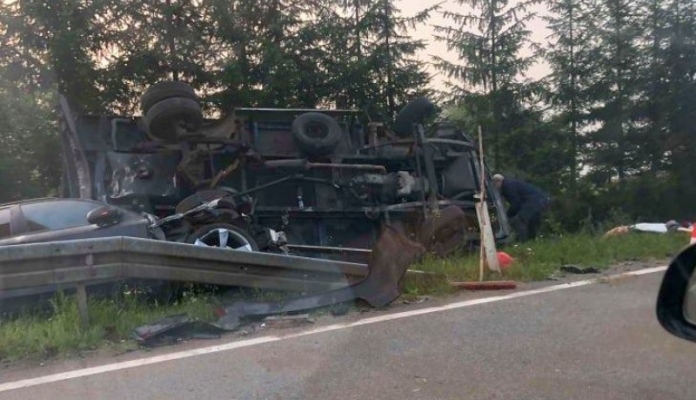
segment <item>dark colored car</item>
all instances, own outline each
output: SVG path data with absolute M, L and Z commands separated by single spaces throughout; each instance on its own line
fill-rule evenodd
M 0 245 L 10 245 L 102 237 L 125 236 L 143 238 L 156 238 L 158 234 L 149 228 L 150 222 L 143 216 L 131 211 L 88 199 L 49 199 L 32 200 L 10 204 L 0 205 Z M 109 223 L 103 223 L 98 218 L 103 218 L 105 222 L 110 217 Z
M 115 237 L 121 236 L 181 242 L 201 246 L 212 246 L 244 251 L 268 250 L 269 246 L 285 244 L 281 241 L 282 233 L 269 230 L 257 232 L 255 237 L 248 234 L 244 228 L 239 214 L 235 212 L 233 204 L 225 203 L 226 192 L 209 192 L 205 198 L 187 199 L 181 204 L 178 212 L 165 218 L 160 218 L 144 213 L 139 213 L 120 207 L 89 199 L 47 198 L 0 205 L 0 246 L 94 238 Z M 259 243 L 266 244 L 261 248 Z

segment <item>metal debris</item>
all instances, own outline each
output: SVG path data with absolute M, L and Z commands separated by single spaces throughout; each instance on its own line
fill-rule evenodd
M 400 296 L 402 280 L 409 266 L 424 253 L 423 247 L 411 241 L 391 227 L 385 227 L 372 253 L 367 277 L 361 281 L 347 287 L 310 296 L 296 298 L 281 302 L 237 302 L 224 309 L 224 315 L 218 321 L 216 325 L 227 330 L 234 330 L 243 324 L 245 320 L 276 314 L 290 314 L 346 302 L 356 299 L 361 299 L 374 307 L 384 307 Z
M 598 268 L 591 266 L 586 267 L 577 265 L 567 264 L 569 265 L 564 265 L 560 267 L 560 270 L 567 273 L 578 274 L 592 274 L 602 272 Z
M 217 339 L 225 331 L 218 327 L 204 322 L 195 320 L 185 315 L 175 315 L 166 317 L 149 324 L 144 325 L 135 329 L 133 333 L 134 338 L 142 345 L 147 346 L 152 346 L 171 343 L 189 339 Z
M 517 288 L 517 283 L 514 281 L 485 281 L 483 282 L 452 282 L 449 284 L 456 288 L 466 290 L 474 291 L 495 290 L 512 290 Z

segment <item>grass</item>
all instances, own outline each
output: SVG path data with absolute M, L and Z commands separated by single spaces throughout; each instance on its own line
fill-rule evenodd
M 134 328 L 169 315 L 183 314 L 203 320 L 212 320 L 213 309 L 203 296 L 187 296 L 173 304 L 162 305 L 144 301 L 135 297 L 125 297 L 119 301 L 111 300 L 89 300 L 90 328 L 81 331 L 77 304 L 74 298 L 58 295 L 52 302 L 53 310 L 49 313 L 25 313 L 16 318 L 9 318 L 0 324 L 0 361 L 12 361 L 29 358 L 47 358 L 79 353 L 105 347 L 126 348 L 134 344 L 128 341 Z
M 12 361 L 22 359 L 40 359 L 74 355 L 97 349 L 110 347 L 125 350 L 136 346 L 130 338 L 134 328 L 169 315 L 183 314 L 202 320 L 213 320 L 213 304 L 221 300 L 205 292 L 190 292 L 174 304 L 158 304 L 132 296 L 125 296 L 117 300 L 89 300 L 90 328 L 83 331 L 79 329 L 79 318 L 76 302 L 71 298 L 59 296 L 54 300 L 52 313 L 25 313 L 15 318 L 0 320 L 0 361 Z M 516 259 L 515 264 L 504 272 L 503 278 L 526 282 L 544 280 L 561 266 L 567 264 L 605 268 L 618 262 L 632 260 L 663 259 L 675 255 L 687 242 L 689 238 L 679 234 L 656 235 L 650 234 L 635 234 L 604 239 L 596 236 L 580 234 L 547 238 L 518 246 L 509 246 L 503 249 Z M 459 255 L 445 259 L 426 259 L 413 268 L 436 273 L 407 279 L 404 295 L 405 299 L 432 294 L 447 294 L 453 291 L 447 281 L 466 281 L 478 279 L 478 255 Z M 253 291 L 239 294 L 249 297 L 268 300 L 269 293 Z M 487 279 L 501 279 L 492 275 Z
M 507 279 L 524 282 L 545 280 L 561 266 L 568 264 L 583 266 L 591 266 L 603 269 L 617 262 L 668 258 L 674 255 L 688 243 L 688 238 L 679 233 L 662 235 L 650 234 L 631 234 L 623 236 L 604 238 L 588 234 L 568 235 L 541 239 L 520 245 L 508 246 L 498 250 L 508 252 L 515 260 L 513 266 L 504 271 L 502 279 Z M 445 294 L 454 291 L 447 282 L 452 281 L 469 281 L 478 280 L 479 272 L 479 260 L 477 255 L 460 255 L 444 259 L 427 258 L 413 269 L 439 274 L 441 278 L 407 280 L 405 291 L 407 295 L 416 296 L 431 294 Z M 497 280 L 501 278 L 486 271 L 486 279 Z

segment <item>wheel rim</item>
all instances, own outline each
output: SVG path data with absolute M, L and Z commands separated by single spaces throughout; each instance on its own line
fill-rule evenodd
M 217 228 L 208 232 L 195 240 L 194 245 L 206 247 L 214 247 L 239 251 L 252 252 L 253 248 L 249 240 L 239 233 L 225 228 Z

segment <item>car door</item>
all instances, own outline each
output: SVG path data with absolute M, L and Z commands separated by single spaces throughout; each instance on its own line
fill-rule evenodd
M 53 199 L 19 204 L 10 212 L 12 237 L 0 239 L 0 245 L 32 243 L 52 241 L 121 236 L 148 238 L 147 220 L 135 214 L 123 210 L 123 220 L 118 224 L 105 227 L 98 227 L 87 222 L 87 214 L 91 211 L 106 205 L 92 201 L 76 199 Z

